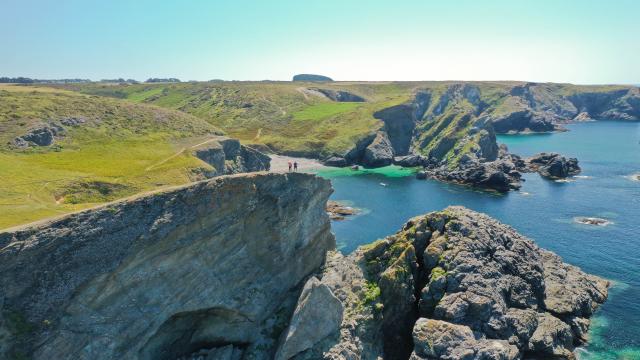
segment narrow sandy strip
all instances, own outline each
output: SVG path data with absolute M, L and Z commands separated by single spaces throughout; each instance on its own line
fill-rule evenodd
M 299 172 L 314 172 L 322 169 L 326 169 L 327 167 L 318 161 L 314 159 L 294 157 L 278 155 L 270 155 L 271 159 L 271 171 L 281 173 L 288 172 L 288 162 L 292 163 L 297 162 Z

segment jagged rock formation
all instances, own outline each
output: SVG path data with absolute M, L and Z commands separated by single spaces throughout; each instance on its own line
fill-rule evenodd
M 576 158 L 568 158 L 556 153 L 540 153 L 524 160 L 529 171 L 535 171 L 545 178 L 556 179 L 560 179 L 579 174 L 581 171 Z
M 624 88 L 606 87 L 601 88 L 577 87 L 568 91 L 557 84 L 526 83 L 526 84 L 514 86 L 508 95 L 483 115 L 492 122 L 496 131 L 500 133 L 515 132 L 546 132 L 561 129 L 560 124 L 572 121 L 581 121 L 594 119 L 640 120 L 640 93 L 637 87 Z
M 341 302 L 334 295 L 331 290 L 327 285 L 320 282 L 316 277 L 313 277 L 306 282 L 299 299 L 298 303 L 289 324 L 287 330 L 283 333 L 281 343 L 275 355 L 275 360 L 288 360 L 297 354 L 310 348 L 333 332 L 338 330 L 342 322 L 344 308 Z
M 298 81 L 317 82 L 331 82 L 334 80 L 329 77 L 321 75 L 311 74 L 296 74 L 298 75 L 294 75 L 292 81 Z
M 0 234 L 0 358 L 69 359 L 175 359 L 195 353 L 242 353 L 245 358 L 270 358 L 274 354 L 278 335 L 286 325 L 299 293 L 295 289 L 324 262 L 325 253 L 336 245 L 324 207 L 331 191 L 330 182 L 307 174 L 258 174 L 225 176 L 119 202 Z
M 236 139 L 220 136 L 214 138 L 215 141 L 210 141 L 205 144 L 195 148 L 193 151 L 194 155 L 212 167 L 212 169 L 203 169 L 202 172 L 208 178 L 216 176 L 249 172 L 264 171 L 270 169 L 270 160 L 269 156 L 247 146 L 243 145 Z
M 337 90 L 317 88 L 313 88 L 309 90 L 320 92 L 319 93 L 334 101 L 339 102 L 363 102 L 366 100 L 360 96 L 347 91 L 341 90 Z
M 347 257 L 331 254 L 320 278 L 346 306 L 341 329 L 294 358 L 299 359 L 403 359 L 475 359 L 574 358 L 573 348 L 586 340 L 590 317 L 598 306 L 606 300 L 608 282 L 562 262 L 557 255 L 539 248 L 531 241 L 510 228 L 485 215 L 460 207 L 450 207 L 443 211 L 413 218 L 396 234 L 359 249 Z

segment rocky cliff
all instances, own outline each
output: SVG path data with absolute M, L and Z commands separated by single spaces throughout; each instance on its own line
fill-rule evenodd
M 270 169 L 270 157 L 248 146 L 241 145 L 239 140 L 217 135 L 204 144 L 196 147 L 193 150 L 194 155 L 212 167 L 210 168 L 200 169 L 204 176 L 208 178 L 216 176 L 241 173 L 263 171 Z
M 537 246 L 511 228 L 483 215 L 461 207 L 450 207 L 443 211 L 413 218 L 396 234 L 359 249 L 347 257 L 334 253 L 330 255 L 320 279 L 344 305 L 344 315 L 340 327 L 308 349 L 297 354 L 293 359 L 488 359 L 555 358 L 574 359 L 573 348 L 585 341 L 591 315 L 607 297 L 608 282 L 562 262 L 558 256 Z
M 274 353 L 277 339 L 293 309 L 302 280 L 321 266 L 326 252 L 335 246 L 325 205 L 332 188 L 327 180 L 304 174 L 258 174 L 222 177 L 110 204 L 50 221 L 0 233 L 0 359 L 177 359 L 200 351 L 252 358 L 267 358 Z

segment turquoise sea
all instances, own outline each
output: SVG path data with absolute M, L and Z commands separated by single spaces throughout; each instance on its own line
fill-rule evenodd
M 569 132 L 539 135 L 517 135 L 499 136 L 498 141 L 507 145 L 511 152 L 525 156 L 544 151 L 553 151 L 578 158 L 583 172 L 569 182 L 555 182 L 543 179 L 536 174 L 526 174 L 522 190 L 503 195 L 473 190 L 462 186 L 444 184 L 430 180 L 416 180 L 411 170 L 390 167 L 374 170 L 354 171 L 346 169 L 321 171 L 320 175 L 331 179 L 335 190 L 332 199 L 346 201 L 363 210 L 362 214 L 345 221 L 332 223 L 340 250 L 347 253 L 359 246 L 394 233 L 411 217 L 451 205 L 462 205 L 488 214 L 513 227 L 534 240 L 541 246 L 559 254 L 568 262 L 586 271 L 612 280 L 614 284 L 608 301 L 597 313 L 593 320 L 590 344 L 577 352 L 581 359 L 640 359 L 640 181 L 634 180 L 634 174 L 640 174 L 640 123 L 600 121 L 569 125 Z M 613 222 L 608 227 L 598 227 L 575 223 L 573 219 L 580 216 L 604 217 Z

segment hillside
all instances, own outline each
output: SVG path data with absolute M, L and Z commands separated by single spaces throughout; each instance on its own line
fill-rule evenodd
M 0 201 L 0 229 L 54 215 L 77 210 L 140 192 L 205 178 L 208 173 L 214 172 L 214 165 L 198 159 L 197 154 L 204 146 L 210 155 L 227 143 L 233 147 L 233 141 L 220 137 L 222 132 L 209 123 L 191 115 L 160 107 L 48 88 L 0 85 Z M 243 151 L 238 144 L 234 150 L 237 154 Z M 223 173 L 227 169 L 216 169 Z
M 176 84 L 147 84 L 124 85 L 84 84 L 64 85 L 69 89 L 89 94 L 125 98 L 135 102 L 148 103 L 189 113 L 203 119 L 245 142 L 264 145 L 279 153 L 309 156 L 323 159 L 333 156 L 345 157 L 360 142 L 372 142 L 378 129 L 384 131 L 393 147 L 393 155 L 406 155 L 410 148 L 423 155 L 440 159 L 456 157 L 451 151 L 457 143 L 470 148 L 469 142 L 459 143 L 479 119 L 481 128 L 489 122 L 497 133 L 555 131 L 563 123 L 576 120 L 601 119 L 640 120 L 640 96 L 637 88 L 626 86 L 581 86 L 565 84 L 511 82 L 334 82 L 330 83 L 278 82 L 197 82 Z

